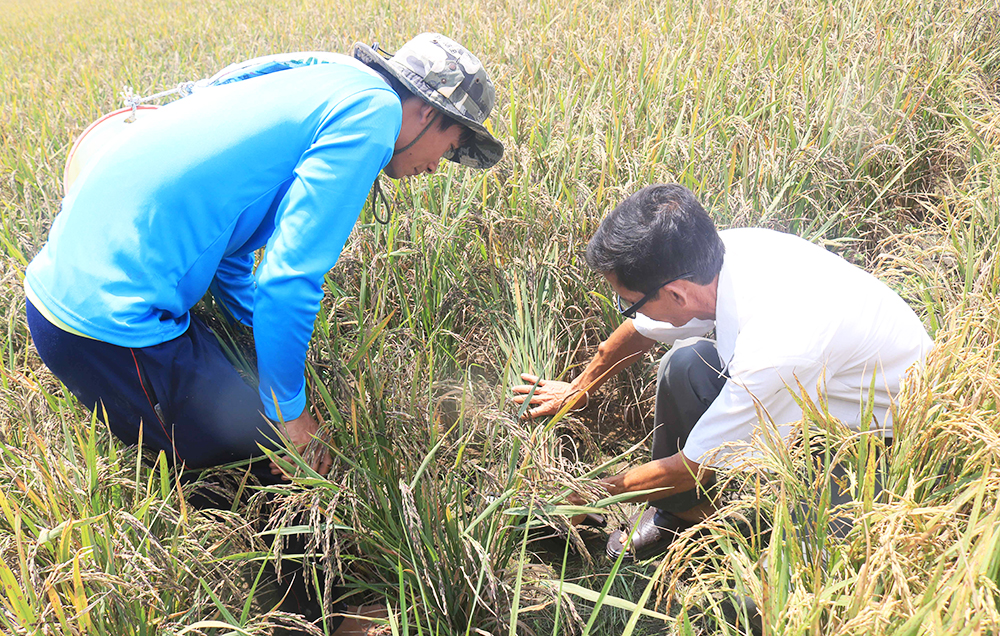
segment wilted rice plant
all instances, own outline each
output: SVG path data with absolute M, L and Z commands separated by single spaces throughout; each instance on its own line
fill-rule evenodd
M 510 417 L 467 406 L 475 400 L 463 394 L 457 414 L 432 441 L 428 425 L 396 413 L 386 419 L 385 404 L 371 400 L 362 411 L 357 403 L 344 409 L 359 418 L 358 441 L 345 428 L 330 447 L 339 459 L 333 474 L 324 479 L 307 471 L 295 479 L 296 487 L 269 489 L 281 493 L 280 514 L 273 520 L 277 532 L 305 534 L 314 565 L 352 587 L 351 603 L 360 604 L 366 597 L 388 602 L 403 633 L 409 630 L 462 634 L 532 633 L 551 625 L 558 606 L 565 626 L 581 619 L 569 597 L 561 598 L 550 582 L 560 577 L 552 567 L 534 558 L 528 547 L 529 518 L 548 515 L 564 536 L 573 534 L 561 510 L 551 504 L 576 481 L 566 467 L 542 448 L 548 444 L 540 428 L 530 435 Z M 339 412 L 330 398 L 331 414 Z

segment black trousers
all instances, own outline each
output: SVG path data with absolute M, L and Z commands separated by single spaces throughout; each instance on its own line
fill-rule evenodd
M 669 352 L 663 356 L 659 365 L 651 456 L 653 460 L 664 458 L 678 453 L 683 447 L 691 431 L 700 418 L 720 393 L 726 381 L 725 375 L 720 372 L 722 366 L 714 341 L 703 338 L 691 338 L 676 342 Z M 700 488 L 676 494 L 671 494 L 650 503 L 654 506 L 669 512 L 684 512 L 704 502 L 704 493 Z

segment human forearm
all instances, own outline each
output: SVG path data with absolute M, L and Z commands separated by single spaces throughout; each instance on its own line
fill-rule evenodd
M 252 271 L 254 261 L 252 252 L 246 255 L 226 257 L 220 262 L 210 287 L 213 296 L 227 314 L 225 318 L 253 327 L 253 314 L 254 290 L 255 282 Z
M 639 354 L 651 348 L 655 342 L 643 336 L 636 331 L 630 319 L 612 333 L 610 337 L 599 346 L 598 352 L 581 375 L 570 383 L 543 379 L 528 373 L 521 373 L 521 380 L 528 383 L 512 387 L 514 402 L 520 404 L 529 399 L 533 408 L 525 413 L 525 417 L 534 417 L 554 415 L 567 404 L 577 407 L 584 407 L 589 400 L 589 394 L 614 374 L 640 358 Z
M 322 297 L 322 290 L 318 283 L 310 279 L 283 275 L 280 263 L 272 267 L 265 260 L 254 308 L 254 335 L 259 376 L 259 392 L 265 408 L 265 413 L 270 419 L 289 421 L 300 416 L 306 407 L 305 366 L 312 329 Z
M 624 493 L 658 489 L 665 489 L 637 496 L 635 500 L 644 501 L 654 500 L 693 489 L 699 484 L 711 479 L 715 472 L 710 469 L 701 470 L 701 465 L 686 458 L 683 453 L 679 452 L 671 456 L 648 462 L 614 476 L 603 479 L 604 485 L 612 496 Z
M 609 378 L 640 359 L 641 354 L 651 349 L 655 341 L 645 337 L 636 330 L 632 320 L 625 320 L 598 348 L 598 352 L 581 374 L 570 383 L 572 388 L 579 391 L 592 391 L 599 387 Z

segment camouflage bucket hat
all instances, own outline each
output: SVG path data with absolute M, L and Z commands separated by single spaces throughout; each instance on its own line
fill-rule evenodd
M 474 131 L 473 140 L 443 156 L 449 160 L 472 167 L 487 168 L 498 162 L 503 156 L 503 145 L 488 131 L 484 125 L 495 103 L 495 90 L 481 62 L 465 48 L 448 37 L 435 33 L 422 33 L 406 43 L 388 60 L 374 48 L 358 42 L 354 47 L 353 56 L 368 65 L 384 70 L 404 84 L 412 93 Z

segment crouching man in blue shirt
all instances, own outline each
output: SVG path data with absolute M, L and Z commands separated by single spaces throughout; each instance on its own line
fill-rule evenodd
M 298 447 L 309 442 L 318 426 L 306 407 L 304 364 L 313 326 L 323 296 L 322 281 L 339 256 L 380 170 L 393 179 L 434 172 L 442 158 L 485 169 L 500 160 L 504 147 L 483 126 L 495 102 L 495 89 L 478 58 L 444 35 L 425 33 L 409 41 L 389 60 L 364 44 L 355 45 L 354 57 L 336 56 L 328 63 L 291 68 L 198 91 L 140 118 L 79 174 L 51 228 L 48 242 L 26 269 L 27 321 L 41 359 L 81 402 L 108 422 L 115 435 L 127 443 L 141 442 L 151 449 L 165 451 L 177 465 L 197 469 L 263 456 L 260 446 L 275 438 L 273 423 Z M 235 320 L 253 329 L 260 387 L 250 388 L 227 360 L 213 333 L 189 311 L 209 289 Z M 331 459 L 325 451 L 309 460 L 321 472 L 329 471 Z M 263 260 L 254 268 L 254 251 L 264 247 Z

